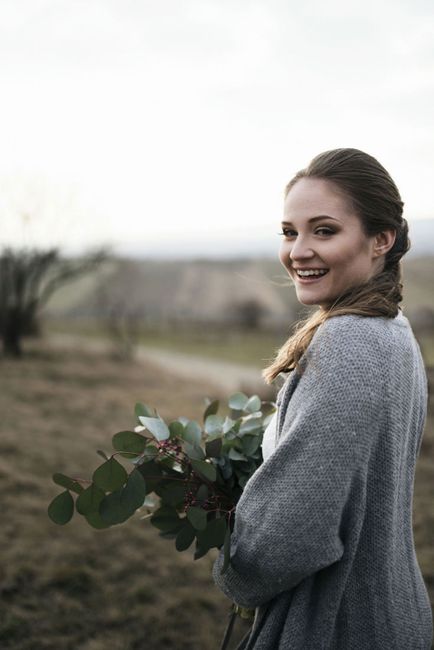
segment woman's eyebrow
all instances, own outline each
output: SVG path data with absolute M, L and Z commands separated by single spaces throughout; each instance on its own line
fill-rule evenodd
M 339 221 L 340 220 L 336 218 L 329 215 L 316 215 L 318 216 L 311 217 L 308 221 L 309 223 L 324 219 L 329 219 L 337 221 Z M 292 222 L 288 221 L 282 221 L 281 223 L 285 225 L 293 225 Z

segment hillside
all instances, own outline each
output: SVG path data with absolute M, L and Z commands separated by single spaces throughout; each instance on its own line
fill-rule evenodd
M 48 518 L 47 505 L 59 491 L 50 478 L 57 470 L 88 477 L 99 464 L 96 449 L 111 450 L 111 435 L 134 425 L 134 403 L 140 399 L 157 406 L 164 418 L 173 419 L 180 415 L 200 419 L 203 412 L 205 396 L 221 397 L 214 385 L 201 381 L 180 381 L 178 377 L 149 364 L 119 364 L 108 356 L 78 349 L 61 350 L 37 345 L 21 362 L 1 360 L 0 405 L 3 416 L 0 425 L 0 483 L 3 519 L 0 534 L 2 552 L 0 602 L 0 645 L 2 649 L 27 650 L 144 650 L 218 650 L 226 623 L 229 601 L 214 585 L 210 573 L 216 551 L 194 563 L 192 549 L 179 554 L 175 549 L 173 540 L 163 540 L 153 526 L 139 514 L 124 525 L 101 531 L 92 529 L 76 517 L 65 527 L 56 526 Z M 237 636 L 246 628 L 240 620 L 237 625 Z
M 297 317 L 303 311 L 296 299 L 295 292 L 285 271 L 278 261 L 265 258 L 259 259 L 158 261 L 115 260 L 108 265 L 102 274 L 84 279 L 63 289 L 52 298 L 48 311 L 53 318 L 99 318 L 110 306 L 126 310 L 142 319 L 143 323 L 153 325 L 169 322 L 191 321 L 225 323 L 241 318 L 249 308 L 256 312 L 261 323 L 269 327 L 286 325 Z M 408 258 L 403 264 L 404 280 L 404 306 L 410 318 L 415 317 L 422 310 L 434 310 L 434 292 L 432 280 L 434 273 L 434 256 Z

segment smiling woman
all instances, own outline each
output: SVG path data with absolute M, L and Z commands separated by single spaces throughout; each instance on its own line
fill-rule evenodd
M 343 196 L 331 182 L 318 178 L 302 178 L 288 191 L 285 202 L 285 219 L 282 223 L 282 233 L 285 238 L 281 247 L 280 258 L 282 263 L 295 283 L 298 300 L 305 305 L 316 304 L 326 308 L 352 286 L 363 283 L 381 270 L 384 264 L 384 255 L 393 245 L 396 233 L 392 230 L 386 230 L 372 236 L 365 235 L 360 219 Z
M 302 304 L 321 306 L 306 322 L 299 323 L 296 331 L 280 349 L 274 361 L 263 373 L 267 381 L 272 381 L 281 372 L 288 372 L 296 367 L 318 327 L 332 316 L 351 314 L 368 317 L 396 317 L 402 300 L 401 259 L 410 247 L 407 221 L 402 217 L 403 205 L 398 189 L 389 174 L 374 157 L 355 149 L 338 149 L 325 152 L 313 159 L 307 168 L 299 171 L 286 187 L 282 228 L 283 240 L 280 252 L 280 260 L 295 284 L 297 296 Z M 316 278 L 316 270 L 323 275 Z
M 402 295 L 400 260 L 409 247 L 401 197 L 392 179 L 376 159 L 356 149 L 337 149 L 319 155 L 290 181 L 286 189 L 280 259 L 295 284 L 298 299 L 304 304 L 320 306 L 280 349 L 274 362 L 263 373 L 269 383 L 283 372 L 286 378 L 277 398 L 278 413 L 266 429 L 262 446 L 264 462 L 249 480 L 237 505 L 231 543 L 231 565 L 222 576 L 222 553 L 214 565 L 214 578 L 218 586 L 238 604 L 257 610 L 252 629 L 239 647 L 245 650 L 397 650 L 429 650 L 432 637 L 432 617 L 427 591 L 417 562 L 412 529 L 412 504 L 415 467 L 420 449 L 427 407 L 427 380 L 420 351 L 409 324 L 399 308 Z

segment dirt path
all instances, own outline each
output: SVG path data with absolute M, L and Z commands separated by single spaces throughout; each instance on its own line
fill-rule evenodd
M 142 363 L 151 362 L 185 378 L 202 379 L 217 386 L 227 392 L 234 392 L 240 390 L 250 393 L 258 391 L 262 394 L 270 390 L 261 377 L 261 370 L 249 366 L 211 358 L 170 351 L 164 349 L 138 345 L 136 357 Z M 110 349 L 111 345 L 108 341 L 95 339 L 88 337 L 65 334 L 52 334 L 49 338 L 49 343 L 56 347 L 77 347 L 96 352 L 105 352 Z

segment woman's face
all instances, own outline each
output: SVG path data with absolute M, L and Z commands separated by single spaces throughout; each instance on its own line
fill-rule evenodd
M 338 193 L 333 184 L 326 180 L 310 178 L 302 178 L 295 183 L 285 199 L 282 226 L 284 237 L 280 251 L 280 260 L 295 284 L 298 301 L 306 305 L 318 305 L 326 309 L 339 296 L 349 288 L 364 282 L 381 270 L 384 256 L 378 250 L 378 240 L 377 236 L 369 237 L 363 232 L 359 217 L 352 211 L 344 197 Z

